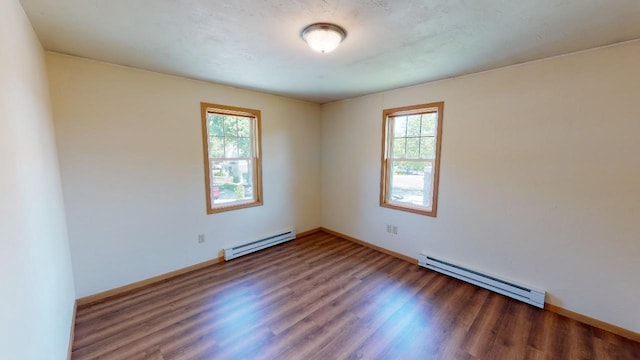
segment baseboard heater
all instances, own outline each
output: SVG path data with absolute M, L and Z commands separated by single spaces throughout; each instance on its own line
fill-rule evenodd
M 456 265 L 449 262 L 443 261 L 424 254 L 419 254 L 418 259 L 419 265 L 426 268 L 448 275 L 484 288 L 521 301 L 540 308 L 544 308 L 545 292 L 498 278 Z
M 296 230 L 290 230 L 270 236 L 254 241 L 229 248 L 224 248 L 224 259 L 227 261 L 259 250 L 292 240 L 296 238 Z

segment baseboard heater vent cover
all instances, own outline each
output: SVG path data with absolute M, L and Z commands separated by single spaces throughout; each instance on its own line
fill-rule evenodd
M 270 236 L 254 241 L 229 248 L 224 248 L 224 256 L 225 262 L 229 260 L 273 246 L 292 240 L 296 238 L 296 230 L 289 230 L 287 231 Z
M 489 275 L 441 260 L 432 257 L 424 254 L 419 254 L 418 259 L 419 265 L 426 268 L 448 275 L 484 288 L 521 301 L 543 309 L 546 292 L 511 282 Z

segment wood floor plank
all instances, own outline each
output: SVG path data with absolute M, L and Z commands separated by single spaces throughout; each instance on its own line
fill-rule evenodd
M 224 263 L 215 264 L 99 302 L 82 306 L 77 310 L 72 359 L 155 360 L 229 359 L 591 359 L 640 359 L 640 344 L 553 313 L 544 311 L 323 232 L 317 233 Z

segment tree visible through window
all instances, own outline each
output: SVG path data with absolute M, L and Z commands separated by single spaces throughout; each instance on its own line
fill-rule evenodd
M 383 134 L 384 138 L 382 162 L 381 201 L 381 206 L 388 207 L 436 217 L 437 208 L 437 200 L 441 134 L 444 102 L 434 103 L 401 108 L 387 109 L 383 111 Z
M 203 140 L 205 160 L 205 173 L 207 212 L 212 213 L 259 205 L 262 205 L 260 147 L 260 111 L 205 103 L 201 103 Z

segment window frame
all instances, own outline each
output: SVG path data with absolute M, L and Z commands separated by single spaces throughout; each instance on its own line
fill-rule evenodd
M 382 149 L 381 168 L 380 191 L 380 206 L 384 207 L 433 217 L 437 216 L 440 165 L 441 157 L 442 128 L 444 105 L 444 101 L 430 103 L 410 106 L 385 109 L 383 110 L 382 133 Z M 398 202 L 390 200 L 391 192 L 391 174 L 393 170 L 391 168 L 393 160 L 390 153 L 392 146 L 390 143 L 393 138 L 393 129 L 390 129 L 390 118 L 405 115 L 412 115 L 433 113 L 437 111 L 437 125 L 435 137 L 435 158 L 433 162 L 432 197 L 431 210 L 421 206 Z M 407 161 L 423 161 L 420 159 L 405 159 Z
M 206 206 L 207 214 L 212 214 L 263 205 L 262 180 L 261 141 L 261 112 L 258 110 L 210 103 L 201 102 L 201 112 L 205 181 Z M 232 158 L 211 158 L 209 155 L 209 136 L 207 120 L 207 114 L 214 113 L 225 115 L 240 116 L 252 119 L 251 126 L 251 130 L 250 145 L 252 149 L 252 155 L 250 158 L 253 164 L 253 177 L 252 181 L 253 193 L 253 199 L 236 201 L 229 203 L 217 205 L 212 202 L 212 188 L 213 182 L 211 178 L 211 166 L 212 160 L 229 159 L 238 160 L 242 157 Z

